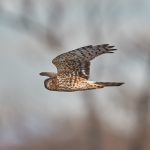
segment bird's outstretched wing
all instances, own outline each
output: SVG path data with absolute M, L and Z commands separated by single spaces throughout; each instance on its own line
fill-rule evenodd
M 105 53 L 114 53 L 112 52 L 117 49 L 114 49 L 114 46 L 109 46 L 109 44 L 101 44 L 103 45 L 99 45 L 93 46 L 91 45 L 79 48 L 62 54 L 53 59 L 52 62 L 57 68 L 58 73 L 63 71 L 67 71 L 71 73 L 84 78 L 87 79 L 89 78 L 90 70 L 90 61 L 95 58 L 95 57 Z

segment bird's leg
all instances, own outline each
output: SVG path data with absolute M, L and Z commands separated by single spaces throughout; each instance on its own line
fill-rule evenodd
M 51 78 L 55 77 L 56 75 L 56 73 L 50 72 L 41 72 L 40 75 L 43 76 L 47 76 Z

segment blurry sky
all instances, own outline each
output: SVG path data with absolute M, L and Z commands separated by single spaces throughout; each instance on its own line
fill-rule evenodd
M 134 124 L 134 114 L 131 108 L 126 112 L 120 104 L 116 105 L 118 101 L 122 102 L 123 96 L 121 92 L 125 88 L 131 95 L 134 91 L 136 96 L 141 90 L 143 81 L 146 71 L 146 61 L 149 55 L 139 55 L 139 51 L 144 51 L 144 50 L 134 46 L 139 35 L 148 35 L 150 30 L 150 0 L 85 0 L 35 0 L 31 1 L 15 0 L 0 0 L 0 7 L 0 81 L 0 143 L 10 140 L 12 142 L 17 142 L 19 136 L 15 134 L 16 126 L 22 127 L 30 133 L 31 132 L 36 135 L 41 134 L 45 134 L 52 129 L 61 127 L 55 125 L 55 121 L 64 117 L 77 118 L 81 118 L 87 113 L 84 104 L 85 99 L 82 92 L 64 93 L 66 92 L 51 92 L 46 90 L 43 84 L 44 78 L 38 75 L 42 71 L 52 71 L 56 72 L 56 69 L 50 61 L 59 54 L 85 45 L 107 43 L 115 45 L 118 50 L 112 55 L 104 55 L 93 60 L 91 67 L 91 79 L 99 81 L 122 81 L 127 84 L 121 87 L 91 91 L 87 92 L 95 96 L 96 108 L 102 117 L 107 122 L 111 123 L 117 128 L 130 129 Z M 127 126 L 121 126 L 125 121 Z M 50 38 L 46 38 L 48 31 Z M 26 24 L 26 19 L 29 24 Z

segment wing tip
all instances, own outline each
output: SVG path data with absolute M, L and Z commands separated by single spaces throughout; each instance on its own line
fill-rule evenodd
M 45 72 L 42 72 L 38 74 L 41 76 L 46 76 Z
M 115 46 L 107 44 L 103 44 L 101 45 L 96 45 L 93 47 L 95 47 L 101 48 L 102 47 L 107 50 L 108 53 L 114 53 L 110 51 L 116 51 L 118 49 L 114 48 Z

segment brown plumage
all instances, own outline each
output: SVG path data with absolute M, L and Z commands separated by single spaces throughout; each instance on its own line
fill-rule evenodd
M 75 91 L 80 91 L 93 89 L 102 88 L 108 86 L 119 86 L 123 84 L 122 82 L 99 82 L 89 81 L 90 67 L 90 61 L 95 58 L 95 57 L 105 53 L 112 53 L 117 49 L 114 49 L 114 46 L 110 46 L 107 44 L 101 44 L 103 45 L 99 45 L 93 46 L 91 45 L 79 48 L 62 54 L 53 59 L 52 62 L 57 68 L 57 73 L 45 72 L 40 73 L 40 75 L 44 76 L 48 76 L 49 78 L 44 81 L 45 88 L 52 91 L 66 91 L 70 92 Z

